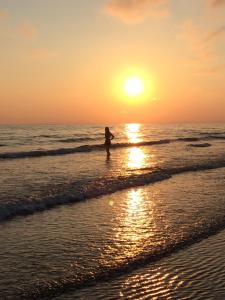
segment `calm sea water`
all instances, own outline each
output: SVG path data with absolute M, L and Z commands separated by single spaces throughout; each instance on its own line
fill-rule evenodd
M 203 244 L 193 250 L 190 246 L 200 240 L 205 244 L 208 237 L 225 227 L 225 124 L 144 125 L 140 124 L 124 124 L 109 127 L 115 136 L 111 151 L 111 158 L 107 159 L 104 147 L 104 126 L 0 126 L 0 270 L 0 299 L 145 299 L 205 299 L 218 292 L 218 296 L 225 295 L 224 285 L 219 280 L 217 289 L 212 292 L 204 286 L 202 277 L 212 273 L 217 279 L 219 266 L 224 265 L 225 257 L 212 262 L 212 254 L 206 253 L 207 246 Z M 221 238 L 212 244 L 218 251 L 224 248 Z M 187 251 L 175 253 L 182 248 L 192 249 L 191 253 Z M 194 265 L 201 269 L 200 274 L 195 270 Z M 199 250 L 203 254 L 202 261 L 199 257 Z M 195 279 L 190 280 L 191 276 L 200 280 L 196 283 Z

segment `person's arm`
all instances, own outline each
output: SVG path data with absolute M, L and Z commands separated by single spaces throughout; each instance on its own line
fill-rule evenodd
M 111 133 L 110 132 L 111 137 L 111 141 L 112 140 L 115 138 L 113 134 Z

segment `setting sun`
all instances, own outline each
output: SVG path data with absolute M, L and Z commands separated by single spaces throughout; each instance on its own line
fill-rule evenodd
M 124 89 L 127 96 L 133 97 L 141 95 L 144 91 L 144 82 L 141 78 L 135 77 L 130 77 L 132 78 L 128 78 L 125 82 Z
M 154 95 L 155 91 L 155 86 L 153 77 L 150 70 L 146 70 L 143 66 L 136 66 L 138 67 L 132 66 L 134 67 L 127 67 L 122 70 L 117 71 L 114 76 L 115 80 L 113 85 L 113 89 L 116 97 L 128 105 L 128 106 L 133 105 L 142 105 L 151 100 Z

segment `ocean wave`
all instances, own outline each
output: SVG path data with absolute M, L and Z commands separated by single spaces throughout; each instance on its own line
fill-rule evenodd
M 212 139 L 225 140 L 225 135 L 208 135 L 208 137 L 207 135 L 208 139 Z
M 193 137 L 186 137 L 182 138 L 178 138 L 172 141 L 174 141 L 174 142 L 178 141 L 189 142 L 193 142 L 201 140 L 199 139 L 201 138 Z
M 204 147 L 208 147 L 213 146 L 209 143 L 199 143 L 195 144 L 189 144 L 188 146 L 192 147 L 196 147 L 199 148 L 197 147 L 203 148 Z
M 31 158 L 49 156 L 58 156 L 62 155 L 78 153 L 83 152 L 102 151 L 105 149 L 103 144 L 94 144 L 92 145 L 82 145 L 77 147 L 69 148 L 64 148 L 45 150 L 36 150 L 28 151 L 14 152 L 0 153 L 0 159 L 14 159 Z M 225 136 L 210 136 L 212 135 L 203 138 L 193 137 L 185 137 L 173 139 L 165 139 L 149 141 L 145 141 L 136 143 L 115 143 L 111 145 L 111 149 L 122 148 L 134 147 L 145 146 L 150 146 L 168 144 L 178 142 L 195 142 L 208 140 L 213 139 L 217 139 L 224 140 Z M 78 141 L 83 141 L 93 139 L 91 138 L 74 138 L 70 139 L 62 139 L 58 141 L 68 143 Z
M 216 136 L 217 134 L 217 136 L 220 135 L 225 135 L 225 132 L 209 131 L 211 132 L 202 132 L 198 134 L 203 135 L 209 136 L 212 135 Z
M 38 138 L 40 137 L 45 138 L 56 138 L 62 136 L 59 134 L 41 134 L 43 135 L 32 136 Z
M 99 178 L 88 183 L 76 182 L 70 184 L 66 189 L 67 192 L 53 196 L 43 197 L 39 199 L 26 199 L 18 201 L 7 202 L 0 205 L 0 222 L 19 216 L 27 215 L 50 209 L 59 205 L 64 205 L 69 203 L 73 203 L 109 194 L 122 190 L 134 187 L 141 186 L 165 180 L 171 178 L 172 176 L 188 172 L 193 172 L 221 168 L 225 167 L 225 159 L 216 161 L 180 167 L 162 168 L 149 169 L 149 172 L 142 174 L 134 174 L 127 176 L 120 176 L 113 178 Z
M 84 152 L 89 152 L 95 150 L 97 150 L 103 148 L 103 145 L 94 145 L 92 146 L 88 145 L 85 145 L 81 146 L 73 148 L 62 148 L 58 149 L 42 150 L 23 151 L 17 152 L 0 153 L 0 159 L 14 159 L 31 158 L 47 156 L 57 156 L 75 153 Z
M 116 261 L 110 266 L 100 263 L 97 270 L 89 272 L 86 274 L 75 274 L 69 276 L 66 274 L 54 280 L 42 281 L 37 282 L 22 291 L 20 289 L 13 299 L 21 300 L 36 299 L 47 299 L 61 295 L 67 292 L 75 292 L 76 290 L 92 286 L 102 282 L 108 281 L 119 276 L 129 273 L 150 264 L 158 261 L 207 238 L 214 234 L 218 233 L 225 228 L 225 216 L 220 216 L 216 219 L 203 221 L 199 224 L 198 228 L 180 236 L 178 239 L 166 242 L 167 243 L 155 248 L 150 247 L 148 252 L 125 260 L 119 263 Z
M 96 144 L 92 145 L 82 145 L 77 147 L 71 148 L 65 148 L 46 150 L 40 150 L 24 151 L 18 152 L 0 153 L 0 159 L 15 159 L 30 158 L 48 156 L 57 156 L 76 153 L 84 152 L 98 151 L 105 150 L 104 144 Z M 115 143 L 111 145 L 111 149 L 120 148 L 133 147 L 157 145 L 168 144 L 172 142 L 189 141 L 197 141 L 200 139 L 196 138 L 179 138 L 174 140 L 172 139 L 166 139 L 151 141 L 147 141 L 136 143 Z
M 203 136 L 203 138 L 208 139 L 221 139 L 221 140 L 225 139 L 225 132 L 202 132 L 198 134 L 201 136 Z
M 57 140 L 57 142 L 69 143 L 80 142 L 87 141 L 96 140 L 96 139 L 88 137 L 75 137 L 77 138 L 73 138 L 61 139 Z

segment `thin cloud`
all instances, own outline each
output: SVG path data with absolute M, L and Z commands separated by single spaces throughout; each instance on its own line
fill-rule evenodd
M 29 55 L 32 60 L 41 61 L 46 61 L 51 60 L 57 57 L 58 57 L 59 53 L 55 51 L 45 48 L 36 48 L 31 50 Z
M 153 19 L 164 18 L 169 16 L 169 12 L 166 6 L 169 0 L 109 0 L 104 9 L 107 14 L 112 16 L 124 22 L 124 23 L 133 24 L 140 23 L 149 18 Z
M 215 38 L 219 37 L 225 33 L 225 26 L 221 26 L 221 27 L 216 30 L 215 30 L 208 34 L 207 39 L 206 37 L 206 41 L 209 41 Z
M 202 60 L 208 59 L 213 56 L 212 55 L 211 47 L 210 43 L 207 43 L 207 38 L 203 32 L 200 28 L 194 25 L 192 21 L 189 21 L 185 23 L 184 22 L 183 27 L 181 33 L 179 36 L 184 41 L 186 45 L 188 50 L 191 52 L 192 56 Z
M 23 21 L 23 23 L 22 21 L 18 27 L 17 26 L 17 31 L 21 36 L 26 38 L 29 39 L 35 38 L 37 36 L 38 32 L 37 28 L 29 21 Z
M 0 10 L 0 20 L 3 20 L 8 18 L 9 17 L 9 13 L 8 12 L 4 10 Z
M 194 25 L 193 22 L 189 21 L 184 24 L 182 30 L 181 34 L 179 36 L 185 43 L 190 54 L 189 66 L 191 66 L 193 70 L 195 70 L 199 73 L 214 74 L 224 68 L 224 65 L 220 65 L 218 61 L 219 61 L 219 55 L 216 50 L 216 47 L 220 37 L 222 37 L 225 32 L 225 26 L 220 27 L 216 30 L 210 32 L 206 32 L 201 28 Z
M 210 5 L 215 7 L 219 7 L 220 6 L 225 5 L 225 0 L 209 0 Z

